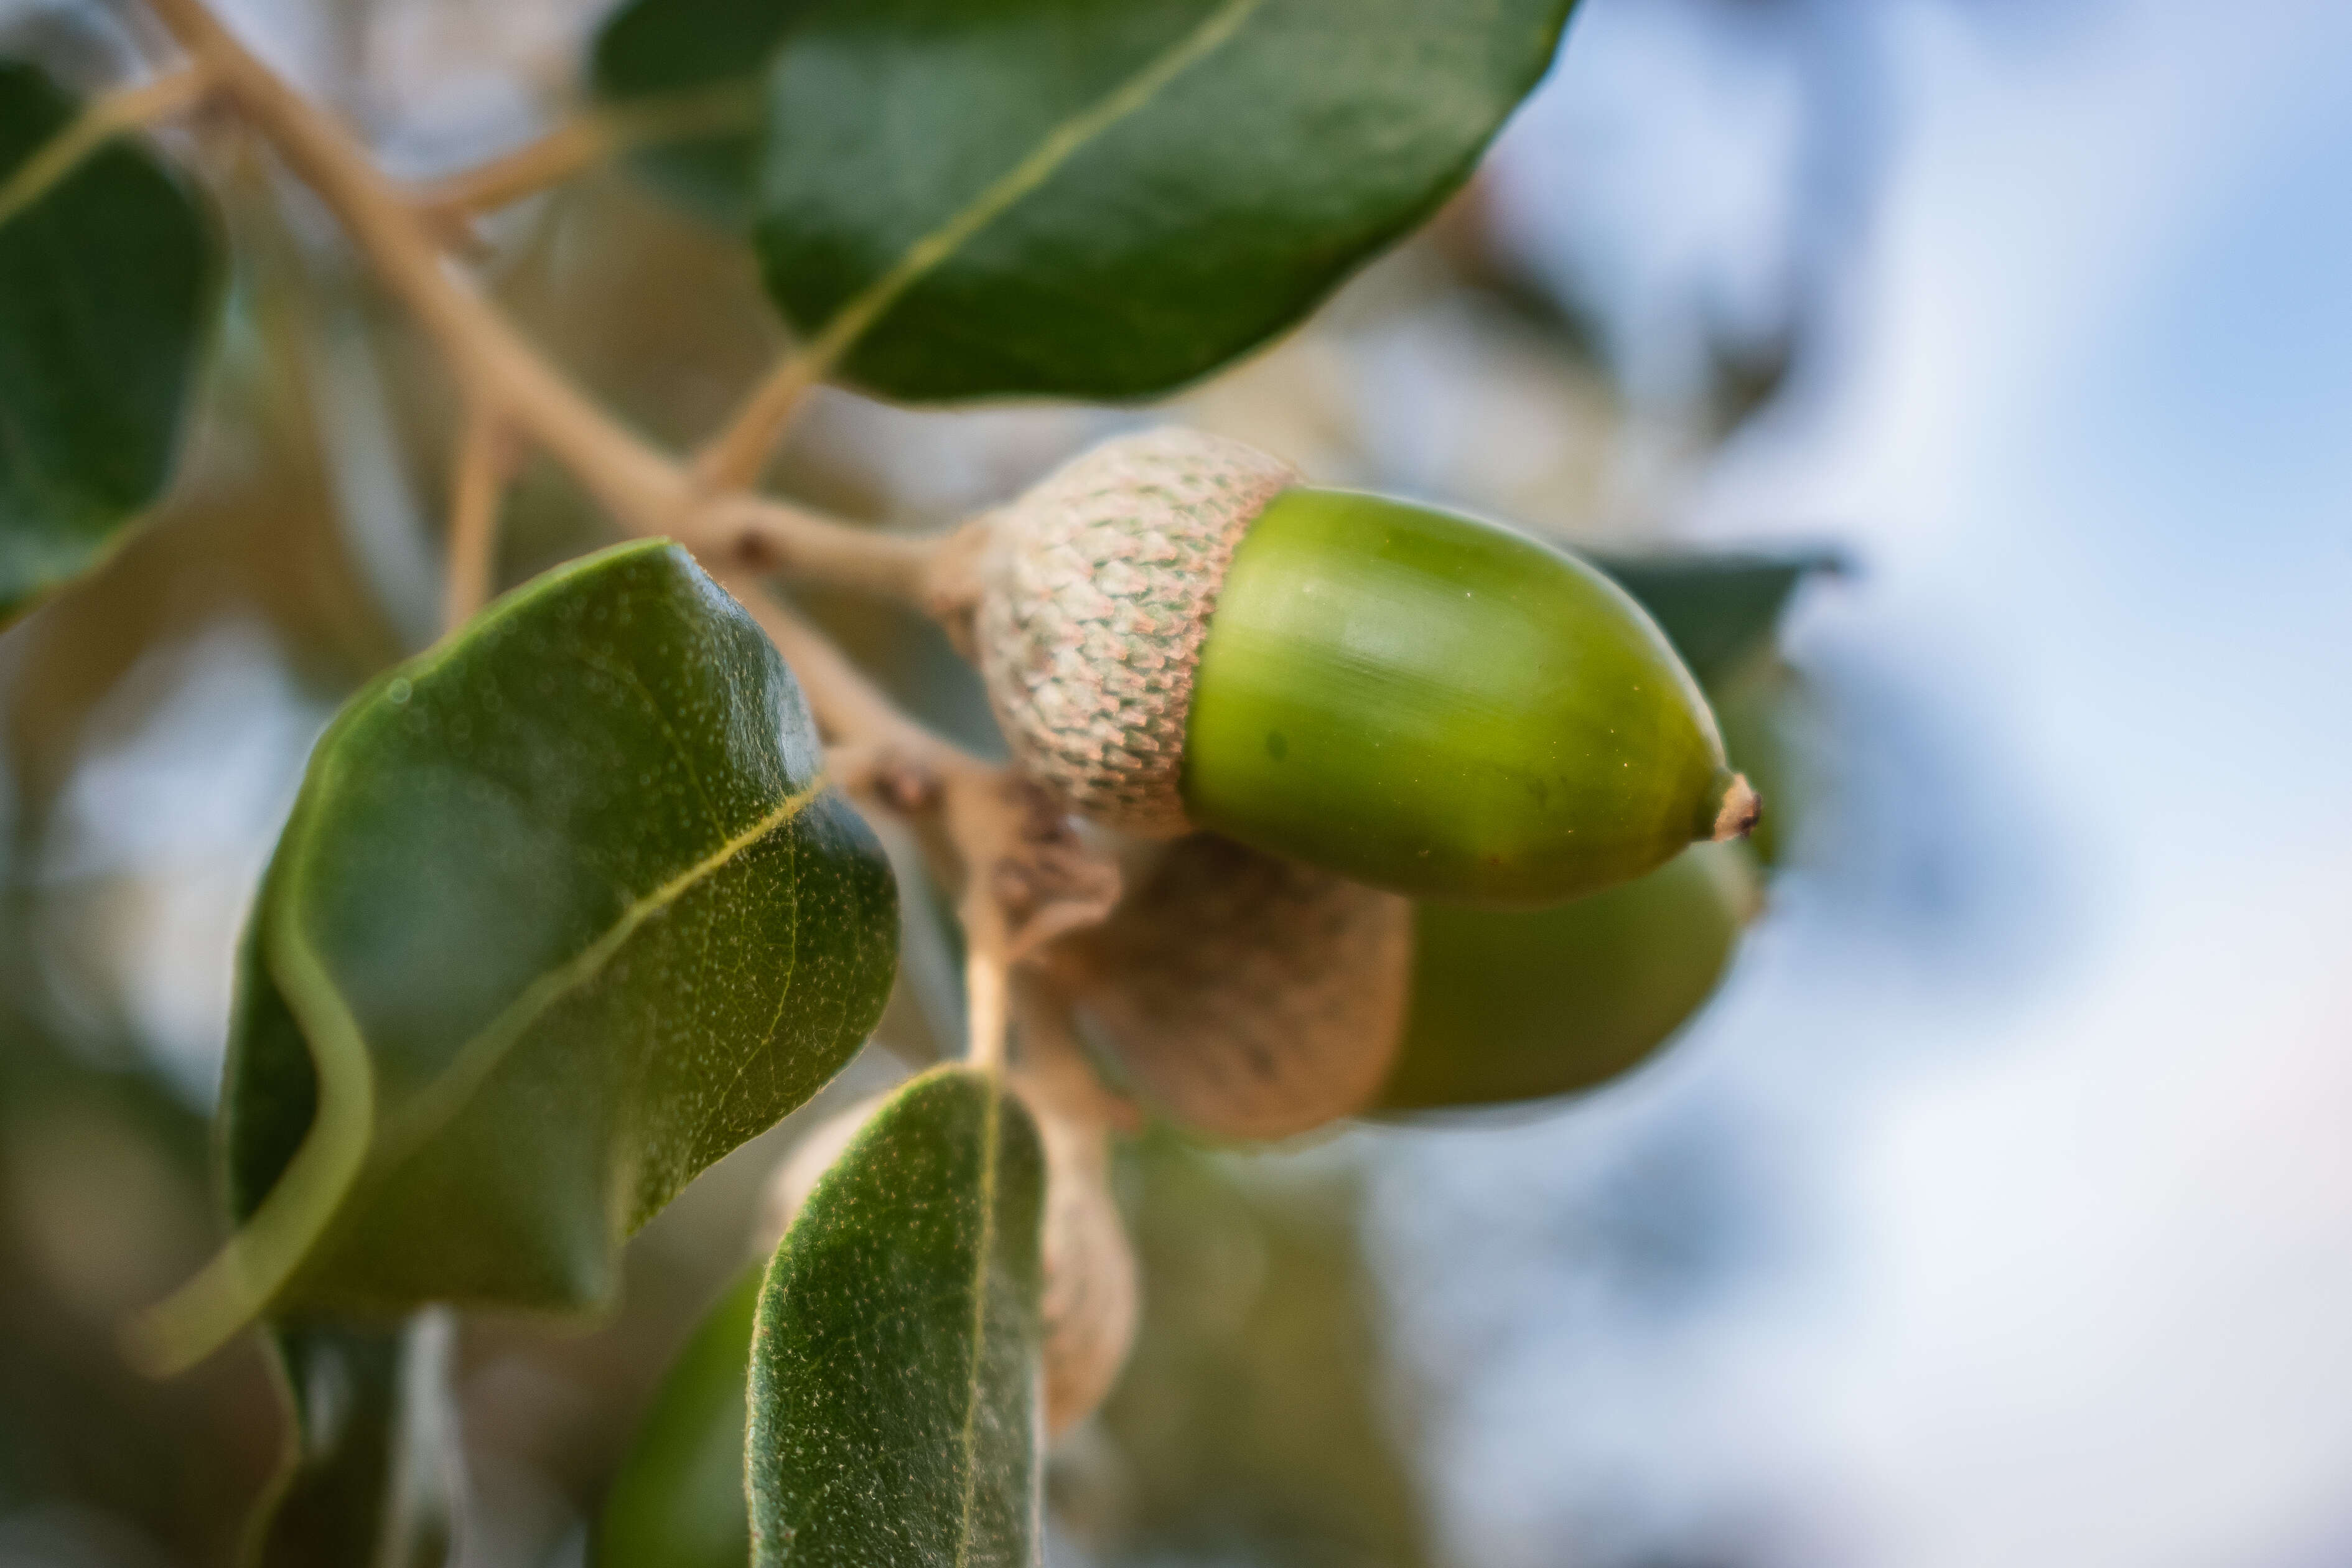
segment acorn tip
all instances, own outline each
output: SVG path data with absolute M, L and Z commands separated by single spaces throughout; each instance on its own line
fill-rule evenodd
M 1743 774 L 1734 773 L 1726 788 L 1715 820 L 1712 837 L 1715 842 L 1721 842 L 1747 837 L 1760 819 L 1763 810 L 1761 798 Z

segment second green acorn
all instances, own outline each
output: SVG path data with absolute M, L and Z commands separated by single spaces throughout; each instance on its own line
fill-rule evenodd
M 1412 897 L 1506 905 L 1553 904 L 1642 876 L 1696 840 L 1738 837 L 1758 818 L 1755 792 L 1727 767 L 1718 727 L 1694 679 L 1650 616 L 1603 574 L 1565 553 L 1486 523 L 1377 497 L 1304 488 L 1286 466 L 1238 442 L 1171 428 L 1107 443 L 1066 466 L 994 519 L 974 628 L 993 708 L 1023 767 L 1107 826 L 1157 837 L 1201 828 Z

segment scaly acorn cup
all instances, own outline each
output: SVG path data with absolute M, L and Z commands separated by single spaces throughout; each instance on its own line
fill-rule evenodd
M 1378 887 L 1418 897 L 1499 904 L 1552 904 L 1633 879 L 1695 840 L 1739 836 L 1758 818 L 1756 794 L 1727 766 L 1717 725 L 1696 683 L 1648 615 L 1597 570 L 1562 552 L 1482 521 L 1367 495 L 1303 488 L 1286 465 L 1239 443 L 1192 430 L 1166 429 L 1111 441 L 1074 460 L 992 518 L 980 567 L 973 634 L 994 711 L 1022 766 L 1105 826 L 1159 838 L 1201 828 Z

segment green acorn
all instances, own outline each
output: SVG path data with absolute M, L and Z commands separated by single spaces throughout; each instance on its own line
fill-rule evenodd
M 1416 908 L 1410 1008 L 1400 1049 L 1374 1106 L 1391 1110 L 1475 1106 L 1542 1099 L 1595 1087 L 1644 1062 L 1709 1000 L 1728 967 L 1741 931 L 1762 906 L 1760 872 L 1745 845 L 1699 845 L 1643 878 L 1589 898 L 1544 910 L 1498 910 L 1427 904 Z
M 994 518 L 982 567 L 974 634 L 994 710 L 1023 767 L 1104 825 L 1156 838 L 1201 828 L 1378 887 L 1420 897 L 1498 904 L 1552 904 L 1638 877 L 1696 841 L 1744 834 L 1759 814 L 1755 792 L 1727 767 L 1719 730 L 1696 683 L 1650 616 L 1596 568 L 1522 536 L 1471 519 L 1366 495 L 1305 488 L 1286 466 L 1242 444 L 1192 430 L 1168 429 L 1108 442 L 1068 464 Z

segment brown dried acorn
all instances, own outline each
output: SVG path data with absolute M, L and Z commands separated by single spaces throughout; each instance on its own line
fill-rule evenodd
M 978 567 L 973 637 L 997 718 L 1023 767 L 1107 826 L 1160 838 L 1199 828 L 1409 896 L 1497 904 L 1551 904 L 1629 879 L 1664 863 L 1693 840 L 1742 834 L 1758 816 L 1755 793 L 1727 767 L 1716 720 L 1683 663 L 1648 614 L 1601 572 L 1564 552 L 1484 522 L 1376 497 L 1303 488 L 1286 465 L 1240 443 L 1194 431 L 1166 429 L 1111 441 L 1075 459 L 991 520 Z
M 1066 939 L 1053 954 L 1063 982 L 1140 1095 L 1181 1124 L 1223 1138 L 1277 1139 L 1313 1130 L 1367 1107 L 1388 1075 L 1402 1034 L 1412 947 L 1412 906 L 1407 900 L 1208 834 L 1194 834 L 1164 847 L 1107 923 Z
M 1046 1164 L 1045 1210 L 1042 1235 L 1045 1411 L 1048 1438 L 1058 1437 L 1098 1406 L 1108 1394 L 1132 1344 L 1139 1311 L 1138 1269 L 1108 1182 L 1108 1129 L 1072 1115 L 1016 1074 L 1011 1081 L 1037 1123 Z M 857 1102 L 810 1131 L 772 1173 L 762 1198 L 753 1242 L 772 1253 L 819 1180 L 891 1095 L 887 1092 Z

